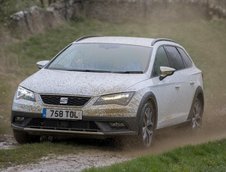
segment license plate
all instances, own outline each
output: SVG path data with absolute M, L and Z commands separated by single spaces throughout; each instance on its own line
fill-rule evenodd
M 42 111 L 42 118 L 46 118 L 59 119 L 64 119 L 77 120 L 81 120 L 82 118 L 82 111 L 76 111 L 68 110 L 64 110 L 48 109 L 44 108 Z

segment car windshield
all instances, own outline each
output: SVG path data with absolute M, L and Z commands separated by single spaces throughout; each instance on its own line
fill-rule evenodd
M 94 43 L 77 43 L 70 46 L 60 54 L 49 64 L 48 69 L 63 70 L 73 71 L 96 72 L 100 72 L 121 73 L 144 73 L 148 66 L 151 55 L 152 49 L 153 48 L 140 46 L 119 44 Z

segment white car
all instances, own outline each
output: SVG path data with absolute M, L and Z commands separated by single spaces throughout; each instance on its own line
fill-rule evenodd
M 52 136 L 59 135 L 86 136 L 88 137 L 92 135 L 97 136 L 111 137 L 119 135 L 136 135 L 144 146 L 149 147 L 151 144 L 154 131 L 158 129 L 186 122 L 190 122 L 192 128 L 200 127 L 204 108 L 203 80 L 201 71 L 196 67 L 188 54 L 182 46 L 171 40 L 167 39 L 158 39 L 127 37 L 97 37 L 83 37 L 70 44 L 60 52 L 50 61 L 42 61 L 37 63 L 40 70 L 20 83 L 13 100 L 11 124 L 14 132 L 15 139 L 20 143 L 39 141 L 42 135 Z

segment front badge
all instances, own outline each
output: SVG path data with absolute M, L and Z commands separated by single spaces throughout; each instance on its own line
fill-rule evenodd
M 68 104 L 68 98 L 66 97 L 61 97 L 60 100 L 60 104 L 65 104 L 63 105 Z

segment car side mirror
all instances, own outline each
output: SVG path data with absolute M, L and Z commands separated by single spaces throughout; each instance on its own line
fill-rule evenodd
M 173 75 L 176 70 L 176 69 L 164 66 L 160 66 L 160 75 L 159 79 L 162 80 L 167 77 Z
M 43 60 L 45 61 L 40 61 L 36 63 L 37 67 L 40 69 L 41 69 L 46 66 L 49 62 L 49 60 Z

